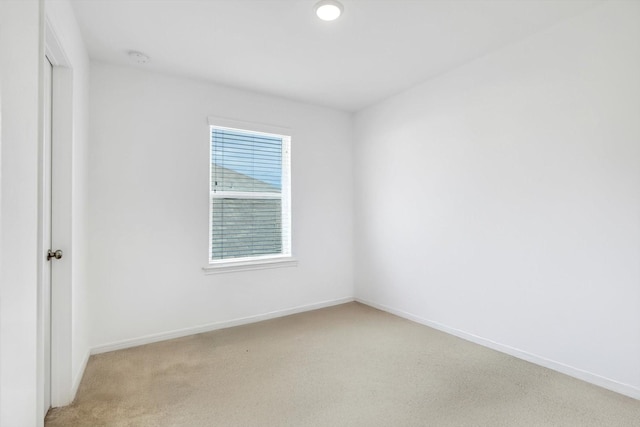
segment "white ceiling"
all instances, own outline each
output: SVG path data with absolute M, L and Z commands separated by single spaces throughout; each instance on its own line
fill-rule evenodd
M 73 5 L 91 58 L 115 64 L 131 64 L 126 52 L 139 49 L 152 59 L 143 68 L 207 80 L 222 84 L 350 111 L 356 111 L 443 72 L 541 30 L 597 4 L 600 0 L 343 0 L 344 15 L 335 22 L 324 22 L 315 17 L 313 7 L 317 0 L 73 0 Z

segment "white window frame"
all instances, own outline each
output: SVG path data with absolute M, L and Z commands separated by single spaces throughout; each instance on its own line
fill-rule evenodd
M 297 260 L 293 257 L 292 242 L 291 182 L 291 144 L 292 134 L 291 129 L 270 125 L 247 122 L 218 117 L 209 117 L 208 137 L 209 151 L 209 199 L 208 222 L 209 226 L 208 243 L 208 263 L 203 269 L 206 274 L 211 274 L 261 269 L 297 266 Z M 281 193 L 250 193 L 226 191 L 222 192 L 213 192 L 211 177 L 211 127 L 243 132 L 253 132 L 282 138 L 283 146 L 282 188 Z M 282 200 L 282 230 L 287 232 L 283 232 L 282 254 L 216 260 L 212 260 L 212 221 L 211 212 L 213 199 L 233 197 L 235 195 L 244 198 L 278 198 Z M 287 152 L 287 159 L 283 156 Z

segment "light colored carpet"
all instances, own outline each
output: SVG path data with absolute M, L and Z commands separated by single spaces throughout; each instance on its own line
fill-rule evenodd
M 281 426 L 395 426 L 640 426 L 640 402 L 512 357 L 356 303 L 339 306 L 257 323 L 94 356 L 90 360 L 76 400 L 72 405 L 50 411 L 46 420 L 47 427 L 62 426 L 154 426 L 229 426 L 258 427 Z

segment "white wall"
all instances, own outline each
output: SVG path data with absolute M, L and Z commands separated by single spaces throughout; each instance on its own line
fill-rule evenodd
M 45 5 L 47 19 L 54 30 L 65 55 L 66 69 L 62 71 L 69 79 L 70 85 L 61 89 L 70 93 L 69 103 L 64 107 L 70 107 L 71 114 L 65 116 L 68 121 L 67 134 L 57 138 L 54 132 L 54 198 L 54 226 L 53 245 L 64 250 L 64 258 L 52 266 L 63 271 L 54 275 L 54 295 L 59 303 L 54 305 L 60 313 L 54 313 L 63 325 L 63 334 L 58 337 L 58 345 L 64 357 L 59 362 L 64 366 L 58 366 L 59 377 L 58 382 L 59 392 L 54 394 L 53 406 L 61 406 L 71 402 L 79 385 L 89 353 L 89 332 L 88 263 L 88 231 L 87 208 L 88 198 L 87 181 L 89 102 L 89 60 L 71 4 L 66 0 L 48 0 Z
M 202 326 L 206 329 L 214 324 L 353 297 L 352 256 L 352 173 L 351 116 L 346 113 L 194 81 L 92 62 L 90 102 L 90 264 L 92 330 L 92 345 L 102 351 L 170 336 L 172 332 L 183 334 Z M 297 267 L 207 275 L 202 270 L 208 258 L 208 203 L 209 139 L 208 115 L 293 128 L 292 154 L 293 253 L 299 262 Z
M 611 2 L 362 111 L 356 117 L 356 297 L 392 311 L 640 398 L 640 89 L 640 2 Z
M 38 306 L 36 253 L 37 249 L 38 185 L 39 74 L 40 33 L 40 5 L 36 2 L 4 2 L 0 3 L 0 101 L 1 122 L 0 205 L 0 255 L 1 260 L 0 283 L 0 426 L 33 426 L 38 424 L 38 396 L 36 390 L 38 368 Z

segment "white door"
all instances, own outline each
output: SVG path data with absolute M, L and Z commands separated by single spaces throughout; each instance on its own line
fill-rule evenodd
M 51 208 L 52 204 L 51 193 L 52 139 L 52 99 L 53 87 L 52 83 L 53 67 L 47 57 L 44 63 L 44 135 L 43 166 L 43 216 L 42 220 L 43 244 L 45 251 L 51 248 Z M 44 393 L 43 412 L 45 416 L 51 405 L 51 272 L 52 264 L 51 260 L 44 261 L 43 276 L 43 297 L 42 301 L 43 305 L 44 357 Z M 44 253 L 40 255 L 48 259 L 48 254 Z

